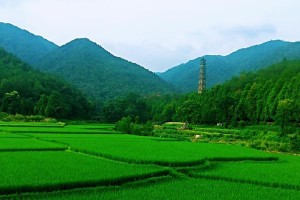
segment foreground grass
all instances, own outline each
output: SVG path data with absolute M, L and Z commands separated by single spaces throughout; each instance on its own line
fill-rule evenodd
M 107 124 L 77 124 L 62 127 L 32 126 L 0 126 L 0 151 L 2 144 L 3 151 L 13 150 L 9 152 L 0 152 L 0 198 L 17 199 L 300 199 L 299 176 L 300 159 L 296 156 L 269 153 L 236 145 L 220 144 L 180 141 L 176 139 L 118 134 L 113 129 L 113 125 Z M 228 136 L 232 139 L 239 134 L 238 130 L 228 130 L 218 133 L 216 128 L 199 128 L 199 130 L 190 130 L 185 134 L 193 135 L 200 131 L 205 135 L 212 137 L 223 138 Z M 68 148 L 68 151 L 48 151 L 38 152 L 39 148 L 48 146 Z M 17 152 L 18 148 L 23 148 L 27 152 Z M 172 127 L 177 133 L 182 134 L 176 128 Z
M 300 198 L 300 192 L 298 191 L 274 188 L 257 186 L 255 185 L 212 180 L 198 179 L 182 179 L 178 180 L 174 180 L 149 184 L 145 185 L 107 188 L 98 188 L 82 189 L 68 192 L 42 193 L 27 195 L 23 196 L 23 198 L 33 199 L 56 200 L 67 199 L 78 200 L 82 199 L 89 200 L 99 199 L 103 200 L 120 199 L 124 200 L 135 199 L 151 200 L 158 199 L 183 200 L 187 199 L 191 200 L 206 199 L 226 199 L 230 200 L 241 199 L 250 200 L 265 199 L 280 200 L 278 199 L 292 200 L 296 200 Z
M 48 191 L 60 189 L 69 189 L 79 187 L 115 184 L 124 181 L 128 181 L 151 176 L 168 174 L 169 170 L 154 166 L 138 166 L 101 159 L 70 152 L 13 152 L 1 152 L 0 155 L 0 194 L 17 192 Z
M 231 181 L 241 182 L 245 182 L 264 185 L 276 187 L 280 187 L 300 190 L 300 156 L 284 155 L 278 155 L 280 160 L 276 162 L 231 162 L 213 163 L 211 167 L 208 166 L 206 169 L 192 170 L 190 174 L 196 176 L 196 177 L 220 179 Z

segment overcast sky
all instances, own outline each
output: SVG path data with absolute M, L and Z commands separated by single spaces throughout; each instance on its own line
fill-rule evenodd
M 181 0 L 48 0 L 0 0 L 0 21 L 10 23 L 43 37 L 57 44 L 62 45 L 76 38 L 87 37 L 100 45 L 115 55 L 139 64 L 153 71 L 164 71 L 169 68 L 200 56 L 211 54 L 226 55 L 238 49 L 276 39 L 288 41 L 300 41 L 300 0 L 294 0 Z

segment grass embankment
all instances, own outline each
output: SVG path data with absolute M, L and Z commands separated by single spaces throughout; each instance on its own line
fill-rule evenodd
M 265 125 L 249 126 L 238 128 L 231 128 L 225 129 L 224 127 L 216 126 L 211 126 L 189 125 L 190 130 L 181 130 L 182 125 L 178 124 L 165 124 L 161 126 L 156 126 L 154 133 L 155 136 L 171 138 L 177 138 L 181 140 L 197 141 L 204 142 L 222 143 L 233 144 L 239 144 L 244 146 L 258 149 L 271 151 L 292 152 L 296 152 L 300 153 L 300 129 L 296 127 L 287 127 L 289 133 L 282 135 L 280 127 L 273 125 Z M 195 140 L 194 135 L 199 135 L 199 138 Z

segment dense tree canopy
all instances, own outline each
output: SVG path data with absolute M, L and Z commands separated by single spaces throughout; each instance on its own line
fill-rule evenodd
M 300 122 L 299 107 L 300 95 L 300 61 L 286 61 L 281 63 L 259 71 L 254 73 L 244 73 L 239 76 L 234 78 L 222 85 L 219 85 L 208 90 L 202 94 L 193 94 L 189 95 L 187 100 L 178 108 L 178 120 L 187 120 L 193 123 L 207 123 L 212 124 L 220 122 L 224 122 L 228 124 L 243 120 L 255 124 L 262 122 L 272 122 L 285 117 L 290 122 Z
M 0 50 L 0 107 L 1 111 L 13 114 L 17 114 L 32 115 L 32 114 L 58 118 L 86 118 L 90 117 L 92 110 L 91 105 L 82 94 L 65 83 L 52 76 L 44 74 L 34 70 L 29 66 L 10 54 L 1 49 Z
M 121 97 L 120 97 L 113 101 L 108 101 L 104 106 L 102 111 L 103 119 L 106 121 L 111 122 L 115 122 L 119 120 L 124 117 L 128 116 L 138 121 L 145 122 L 149 120 L 150 118 L 149 108 L 146 102 L 145 98 L 137 94 L 131 93 L 125 96 Z
M 283 127 L 288 124 L 292 123 L 296 124 L 300 122 L 300 61 L 285 61 L 257 72 L 243 73 L 239 76 L 233 78 L 229 81 L 222 85 L 218 85 L 205 91 L 201 94 L 193 93 L 181 96 L 155 96 L 142 99 L 148 105 L 141 108 L 136 106 L 132 109 L 132 105 L 139 105 L 133 102 L 119 100 L 111 103 L 106 109 L 111 108 L 110 112 L 103 112 L 111 115 L 115 114 L 120 117 L 128 116 L 132 117 L 146 113 L 150 114 L 151 118 L 154 122 L 179 121 L 201 124 L 209 124 L 224 123 L 225 126 L 232 125 L 236 125 L 240 122 L 245 122 L 253 124 L 257 124 L 261 122 L 278 122 Z M 135 110 L 135 113 L 131 112 L 123 112 L 126 110 L 131 110 Z M 116 118 L 111 118 L 113 122 Z

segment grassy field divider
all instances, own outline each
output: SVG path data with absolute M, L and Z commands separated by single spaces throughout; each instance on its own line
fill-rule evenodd
M 273 156 L 269 156 L 267 157 L 221 157 L 207 158 L 208 161 L 221 162 L 231 162 L 236 161 L 234 162 L 241 161 L 277 161 L 280 159 L 277 157 Z
M 58 127 L 51 127 L 53 130 L 54 131 L 46 130 L 48 131 L 34 130 L 21 130 L 23 131 L 17 130 L 8 130 L 0 129 L 0 131 L 13 133 L 17 134 L 22 133 L 24 134 L 29 133 L 39 133 L 52 134 L 50 133 L 57 134 L 82 134 L 86 133 L 91 134 L 119 134 L 122 132 L 111 130 L 103 130 L 91 129 L 75 131 L 73 130 L 67 130 L 62 128 L 58 128 L 61 130 L 54 130 L 54 129 Z M 38 128 L 40 128 L 39 126 Z
M 53 196 L 58 195 L 66 195 L 71 194 L 75 192 L 79 192 L 83 191 L 92 192 L 96 190 L 99 192 L 109 192 L 107 191 L 115 192 L 116 190 L 123 189 L 129 189 L 140 188 L 150 186 L 152 186 L 156 184 L 160 184 L 169 182 L 174 181 L 174 177 L 172 176 L 159 176 L 157 177 L 152 177 L 145 179 L 137 180 L 133 182 L 123 183 L 121 188 L 120 185 L 104 186 L 89 187 L 83 188 L 77 188 L 65 190 L 57 190 L 49 192 L 42 192 L 28 193 L 12 194 L 0 195 L 0 199 L 36 199 L 36 196 L 50 198 Z
M 69 148 L 67 147 L 59 147 L 55 148 L 33 148 L 19 149 L 15 148 L 17 149 L 0 149 L 0 152 L 21 152 L 36 151 L 65 151 Z
M 31 138 L 42 141 L 54 143 L 63 145 L 67 146 L 66 149 L 70 149 L 70 147 L 68 143 L 58 141 L 51 139 L 47 139 L 38 137 L 31 135 L 29 135 L 25 133 L 15 133 L 13 134 L 25 136 L 29 138 Z
M 125 184 L 133 183 L 139 181 L 144 181 L 151 178 L 151 179 L 155 178 L 164 177 L 172 175 L 171 170 L 169 169 L 165 169 L 157 172 L 148 173 L 140 175 L 130 176 L 120 178 L 103 180 L 90 181 L 78 182 L 68 182 L 56 184 L 49 184 L 34 186 L 29 186 L 25 185 L 16 187 L 0 187 L 0 195 L 6 195 L 18 193 L 18 194 L 22 193 L 41 192 L 50 192 L 60 190 L 69 190 L 81 188 L 96 187 L 104 187 L 117 186 L 121 186 Z
M 129 159 L 102 153 L 96 152 L 91 152 L 83 149 L 79 149 L 71 147 L 70 148 L 71 150 L 77 152 L 83 152 L 81 153 L 102 157 L 111 160 L 132 164 L 152 164 L 161 166 L 166 167 L 190 167 L 202 165 L 206 163 L 208 161 L 217 161 L 221 162 L 227 161 L 225 162 L 240 161 L 277 161 L 278 159 L 279 158 L 271 156 L 269 157 L 234 157 L 230 158 L 226 157 L 206 158 L 197 160 L 189 161 L 177 161 L 173 162 L 163 161 L 157 161 L 137 160 Z
M 251 180 L 242 179 L 229 177 L 223 177 L 212 175 L 201 175 L 197 174 L 197 175 L 190 173 L 187 174 L 187 175 L 192 178 L 197 178 L 213 180 L 218 180 L 222 181 L 240 183 L 245 184 L 249 184 L 261 186 L 275 188 L 287 189 L 292 190 L 300 191 L 300 185 L 295 185 L 280 183 L 277 182 L 271 183 L 261 181 Z
M 46 128 L 64 128 L 65 125 L 63 124 L 39 124 L 25 123 L 21 124 L 20 122 L 20 124 L 14 123 L 16 124 L 11 123 L 13 124 L 5 123 L 0 123 L 0 127 L 32 127 L 37 128 L 35 127 Z
M 205 161 L 205 159 L 196 160 L 187 162 L 182 162 L 178 161 L 174 162 L 160 161 L 153 161 L 141 160 L 137 160 L 129 159 L 102 153 L 97 152 L 93 152 L 82 149 L 79 149 L 71 147 L 70 149 L 75 152 L 77 152 L 91 155 L 100 157 L 111 160 L 121 162 L 130 164 L 153 165 L 157 165 L 165 167 L 182 167 L 199 165 L 203 164 Z
M 179 167 L 173 168 L 177 171 L 181 173 L 187 174 L 192 170 L 206 170 L 211 169 L 217 164 L 209 161 L 210 160 L 205 160 L 205 162 L 201 165 L 195 166 Z

